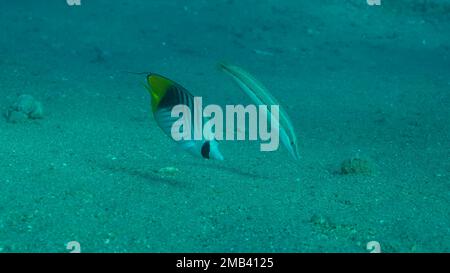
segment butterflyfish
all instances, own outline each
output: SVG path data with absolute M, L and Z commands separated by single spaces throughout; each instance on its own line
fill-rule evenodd
M 166 135 L 177 141 L 181 148 L 187 151 L 193 155 L 207 159 L 223 160 L 223 157 L 219 149 L 217 140 L 212 136 L 204 136 L 201 131 L 201 138 L 194 138 L 195 130 L 199 126 L 194 126 L 194 122 L 200 122 L 195 120 L 194 110 L 194 96 L 181 85 L 167 78 L 157 74 L 151 73 L 147 75 L 147 88 L 151 97 L 151 107 L 154 118 L 156 122 Z M 179 130 L 173 130 L 174 123 L 180 120 L 180 117 L 173 117 L 172 112 L 173 108 L 180 105 L 187 106 L 190 118 L 187 125 L 191 127 L 189 131 L 191 132 L 189 138 L 182 138 L 184 133 Z M 198 124 L 204 124 L 203 121 Z M 202 128 L 197 129 L 202 131 Z M 185 131 L 187 128 L 183 128 Z

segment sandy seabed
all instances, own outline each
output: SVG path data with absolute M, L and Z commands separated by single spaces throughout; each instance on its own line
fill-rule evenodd
M 10 1 L 0 9 L 0 107 L 4 113 L 20 94 L 30 94 L 43 104 L 44 118 L 15 123 L 0 121 L 0 252 L 68 252 L 64 246 L 70 241 L 79 241 L 83 252 L 366 252 L 367 241 L 379 241 L 383 252 L 449 252 L 450 240 L 450 76 L 449 1 L 397 1 L 372 8 L 360 0 L 338 1 L 246 1 L 113 1 L 83 1 L 80 7 L 68 7 L 64 1 L 42 4 L 35 1 Z M 251 103 L 226 76 L 216 70 L 216 63 L 223 60 L 242 66 L 267 85 L 293 119 L 298 135 L 301 159 L 295 163 L 284 148 L 274 153 L 260 153 L 258 143 L 242 142 L 221 143 L 224 162 L 201 160 L 181 151 L 157 126 L 150 112 L 150 98 L 142 85 L 145 77 L 125 72 L 153 71 L 172 78 L 209 103 L 226 104 Z M 366 158 L 374 165 L 371 174 L 341 174 L 341 161 L 356 157 Z

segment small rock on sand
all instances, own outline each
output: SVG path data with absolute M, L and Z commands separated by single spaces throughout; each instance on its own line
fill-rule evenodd
M 28 119 L 39 119 L 43 117 L 43 108 L 41 102 L 37 101 L 30 95 L 23 95 L 19 96 L 17 100 L 14 104 L 10 106 L 6 113 L 6 118 L 8 122 L 14 123 L 18 123 L 26 121 Z

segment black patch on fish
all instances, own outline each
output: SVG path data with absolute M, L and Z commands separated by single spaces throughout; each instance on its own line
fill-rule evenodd
M 177 105 L 184 105 L 188 106 L 191 110 L 192 112 L 193 97 L 187 90 L 180 86 L 176 85 L 172 85 L 167 89 L 166 93 L 159 103 L 158 108 L 167 108 L 171 109 L 173 107 Z
M 210 159 L 210 143 L 211 142 L 207 141 L 202 145 L 201 151 L 201 155 L 202 153 L 203 158 L 208 159 Z

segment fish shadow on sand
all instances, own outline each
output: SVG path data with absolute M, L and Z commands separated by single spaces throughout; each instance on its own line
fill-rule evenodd
M 274 177 L 247 172 L 235 167 L 216 164 L 211 164 L 191 163 L 186 164 L 195 168 L 209 169 L 213 169 L 214 172 L 220 171 L 221 172 L 225 172 L 252 179 L 258 179 L 265 180 L 276 179 L 276 177 Z
M 176 180 L 177 176 L 175 175 L 172 176 L 159 174 L 157 170 L 152 170 L 135 168 L 124 165 L 104 163 L 98 163 L 97 161 L 97 165 L 101 170 L 109 171 L 115 173 L 119 173 L 134 177 L 147 182 L 151 182 L 153 184 L 163 184 L 175 187 L 186 187 L 188 183 L 184 180 Z
M 118 173 L 126 175 L 155 184 L 165 184 L 174 187 L 188 187 L 190 183 L 185 176 L 180 176 L 179 174 L 169 175 L 165 175 L 158 172 L 160 170 L 153 169 L 134 167 L 122 165 L 117 161 L 113 163 L 109 162 L 98 162 L 93 163 L 102 170 L 114 173 Z M 204 162 L 192 162 L 185 165 L 190 169 L 207 169 L 211 170 L 211 175 L 217 174 L 217 172 L 229 173 L 230 174 L 235 175 L 249 179 L 266 180 L 276 179 L 277 178 L 267 175 L 261 175 L 241 170 L 237 167 L 221 165 L 222 164 L 208 164 Z M 92 161 L 90 165 L 93 165 Z

